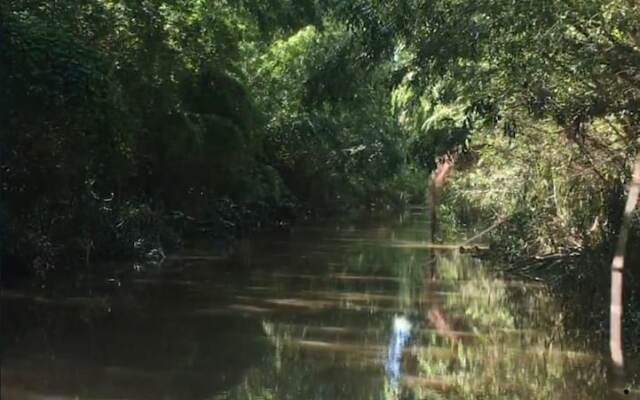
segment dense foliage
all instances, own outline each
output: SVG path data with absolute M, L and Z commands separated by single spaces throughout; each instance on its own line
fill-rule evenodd
M 355 4 L 351 18 L 358 23 L 378 27 L 372 30 L 376 43 L 395 45 L 396 56 L 403 60 L 406 73 L 402 98 L 405 104 L 412 104 L 404 121 L 418 136 L 416 148 L 422 157 L 454 149 L 460 155 L 459 172 L 473 165 L 475 173 L 461 173 L 448 204 L 451 209 L 462 209 L 461 204 L 468 203 L 500 219 L 509 218 L 502 231 L 512 239 L 506 246 L 532 255 L 571 247 L 581 249 L 597 245 L 618 229 L 625 185 L 629 178 L 632 163 L 640 145 L 640 5 L 627 1 L 572 1 L 506 2 L 493 0 L 466 2 L 448 0 L 383 2 L 363 0 Z M 432 155 L 425 160 L 434 163 Z
M 633 164 L 640 166 L 640 2 L 636 0 L 348 0 L 2 0 L 0 8 L 0 283 L 26 282 L 44 290 L 53 269 L 74 271 L 75 283 L 108 269 L 107 285 L 121 285 L 107 260 L 136 260 L 125 267 L 135 272 L 159 263 L 186 240 L 207 239 L 207 246 L 228 249 L 231 241 L 259 227 L 285 231 L 296 219 L 355 210 L 399 207 L 429 199 L 432 241 L 437 226 L 480 233 L 462 244 L 475 244 L 478 237 L 491 243 L 486 253 L 476 248 L 473 254 L 497 258 L 496 268 L 547 282 L 566 303 L 579 304 L 550 325 L 566 324 L 604 338 L 609 310 L 627 337 L 640 337 L 640 279 L 640 211 L 622 212 Z M 474 266 L 472 275 L 458 268 L 459 258 L 440 263 L 438 273 L 462 288 L 462 296 L 448 302 L 453 311 L 466 313 L 475 338 L 500 345 L 502 338 L 482 331 L 518 329 L 516 311 L 505 308 L 509 290 Z M 523 370 L 513 375 L 517 358 L 458 352 L 459 374 L 428 348 L 415 354 L 421 372 L 464 383 L 459 396 L 471 396 L 478 386 L 490 385 L 496 397 L 510 392 L 491 379 L 473 380 L 487 358 L 522 385 L 538 377 Z M 428 285 L 423 269 L 431 260 L 417 266 L 379 257 L 366 265 L 370 269 L 379 261 L 405 275 L 405 283 Z M 543 373 L 549 384 L 530 385 L 529 397 L 551 397 L 561 386 L 561 363 Z M 252 372 L 237 397 L 251 397 L 273 381 L 272 373 Z M 262 328 L 275 344 L 296 332 L 264 320 Z M 630 226 L 628 246 L 617 249 L 614 268 L 610 268 L 616 237 Z M 525 310 L 545 304 L 523 291 Z M 307 370 L 291 381 L 314 395 L 317 388 L 302 386 Z M 291 389 L 286 384 L 263 393 L 265 399 Z M 409 303 L 415 288 L 405 285 L 398 288 Z M 638 344 L 626 340 L 626 351 L 638 355 Z M 551 351 L 552 338 L 532 345 Z M 452 223 L 436 225 L 436 210 Z M 438 191 L 446 176 L 443 197 Z
M 6 254 L 19 261 L 47 265 L 59 256 L 135 254 L 132 244 L 143 237 L 148 246 L 175 244 L 177 237 L 193 230 L 237 233 L 251 226 L 290 219 L 296 208 L 339 210 L 361 204 L 397 204 L 418 198 L 423 181 L 419 172 L 434 169 L 442 156 L 457 157 L 457 169 L 478 168 L 454 183 L 455 197 L 448 200 L 449 209 L 477 208 L 485 215 L 508 220 L 501 231 L 504 248 L 529 254 L 596 246 L 616 231 L 624 189 L 640 135 L 640 5 L 626 0 L 511 2 L 492 0 L 468 2 L 450 0 L 384 1 L 198 1 L 176 0 L 58 2 L 6 1 L 0 7 L 0 59 L 3 195 L 7 224 Z
M 160 245 L 172 246 L 188 231 L 206 231 L 223 238 L 259 224 L 285 222 L 293 216 L 296 207 L 319 210 L 336 210 L 360 204 L 400 204 L 419 191 L 402 151 L 403 137 L 391 107 L 391 61 L 373 65 L 359 56 L 365 51 L 357 36 L 329 10 L 310 2 L 124 1 L 94 0 L 86 2 L 8 1 L 1 6 L 0 63 L 3 207 L 7 214 L 5 253 L 13 267 L 21 264 L 45 271 L 61 260 L 71 265 L 98 257 L 132 256 Z

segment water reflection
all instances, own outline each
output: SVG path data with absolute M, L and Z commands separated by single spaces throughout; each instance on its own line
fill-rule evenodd
M 25 397 L 167 399 L 451 399 L 608 399 L 605 359 L 594 349 L 577 346 L 563 326 L 563 313 L 542 285 L 506 279 L 491 272 L 491 267 L 458 252 L 457 244 L 432 246 L 422 241 L 427 228 L 425 217 L 420 211 L 394 221 L 382 221 L 294 230 L 289 239 L 268 237 L 254 241 L 230 261 L 204 256 L 171 257 L 164 270 L 126 280 L 118 290 L 89 298 L 80 295 L 76 287 L 57 299 L 16 290 L 2 293 L 2 399 L 20 399 Z
M 409 339 L 411 334 L 411 323 L 403 316 L 394 316 L 392 327 L 392 332 L 388 347 L 388 355 L 385 365 L 385 369 L 391 388 L 395 390 L 397 387 L 398 381 L 400 377 L 400 371 L 402 355 L 403 350 L 406 343 Z

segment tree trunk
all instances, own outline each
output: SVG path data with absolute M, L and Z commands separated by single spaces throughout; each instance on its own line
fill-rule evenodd
M 624 259 L 633 212 L 636 207 L 640 190 L 640 152 L 636 157 L 632 178 L 625 207 L 614 257 L 611 266 L 611 294 L 610 317 L 610 344 L 611 358 L 616 375 L 621 375 L 623 371 L 622 328 L 623 294 L 623 281 Z
M 433 244 L 435 242 L 438 230 L 438 213 L 437 213 L 440 200 L 440 193 L 445 180 L 453 165 L 454 161 L 452 157 L 447 157 L 437 165 L 437 168 L 433 172 L 429 178 L 428 189 L 428 197 L 429 199 L 428 204 L 430 212 L 430 240 Z

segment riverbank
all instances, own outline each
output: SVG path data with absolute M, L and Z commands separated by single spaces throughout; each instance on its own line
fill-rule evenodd
M 596 347 L 604 354 L 609 354 L 610 289 L 611 265 L 614 250 L 612 245 L 603 244 L 596 248 L 559 252 L 550 254 L 518 256 L 515 251 L 501 251 L 498 244 L 503 238 L 493 242 L 489 241 L 492 250 L 471 253 L 476 257 L 492 263 L 501 274 L 544 284 L 563 309 L 562 325 L 571 330 L 575 340 L 587 345 Z M 631 245 L 627 252 L 625 263 L 628 267 L 624 278 L 622 338 L 626 379 L 637 387 L 640 382 L 640 344 L 634 339 L 640 337 L 640 283 L 635 274 L 636 266 L 640 265 L 640 249 Z
M 407 203 L 385 204 L 371 204 L 367 207 L 348 208 L 344 207 L 320 208 L 302 204 L 296 201 L 238 203 L 228 198 L 220 198 L 209 202 L 207 206 L 192 216 L 179 211 L 169 211 L 143 203 L 127 202 L 122 203 L 94 200 L 77 215 L 57 222 L 61 227 L 56 228 L 54 236 L 44 236 L 28 232 L 20 237 L 3 265 L 0 282 L 4 288 L 11 286 L 14 280 L 38 286 L 53 280 L 73 279 L 90 271 L 101 275 L 122 274 L 128 271 L 114 270 L 110 266 L 120 263 L 129 263 L 131 271 L 160 266 L 172 254 L 179 253 L 186 247 L 194 243 L 221 257 L 226 257 L 235 251 L 240 240 L 267 233 L 287 234 L 294 226 L 318 222 L 339 216 L 348 220 L 375 210 L 399 210 L 407 207 Z M 78 225 L 91 229 L 80 229 L 72 224 L 81 220 Z

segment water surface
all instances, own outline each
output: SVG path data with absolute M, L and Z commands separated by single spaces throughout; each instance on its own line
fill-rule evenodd
M 236 254 L 228 259 L 205 251 L 190 251 L 158 268 L 135 273 L 99 271 L 67 287 L 45 288 L 39 291 L 5 290 L 2 294 L 2 399 L 451 399 L 608 399 L 605 356 L 573 340 L 574 333 L 562 326 L 563 313 L 543 284 L 498 275 L 492 267 L 457 251 L 456 240 L 447 241 L 451 246 L 429 246 L 426 241 L 427 223 L 424 213 L 417 211 L 399 217 L 377 218 L 296 228 L 291 233 L 269 234 L 241 242 Z

